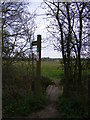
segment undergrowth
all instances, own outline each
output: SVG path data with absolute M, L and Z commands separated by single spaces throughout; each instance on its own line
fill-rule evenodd
M 80 120 L 83 119 L 87 119 L 88 117 L 88 105 L 87 101 L 84 100 L 80 98 L 76 98 L 72 97 L 73 98 L 68 98 L 60 97 L 58 103 L 58 107 L 57 105 L 59 112 L 60 110 L 61 116 L 62 118 L 66 120 L 69 120 L 70 118 L 74 120 L 77 120 L 78 117 Z
M 40 99 L 36 98 L 36 97 L 32 91 L 31 90 L 31 79 L 29 74 L 29 77 L 27 76 L 26 65 L 24 63 L 20 62 L 21 63 L 16 63 L 10 66 L 8 66 L 8 70 L 7 70 L 5 65 L 1 66 L 3 67 L 2 72 L 3 72 L 2 77 L 3 77 L 2 80 L 2 114 L 3 118 L 12 117 L 19 117 L 26 116 L 30 115 L 30 113 L 37 111 L 45 107 L 48 103 L 48 101 L 43 91 L 42 92 L 41 97 L 40 95 Z M 47 85 L 50 81 L 46 83 Z M 28 79 L 26 78 L 28 77 Z M 43 84 L 44 86 L 44 83 Z
M 30 113 L 37 111 L 45 107 L 47 104 L 48 103 L 46 98 L 43 94 L 40 98 L 41 99 L 38 99 L 34 96 L 36 95 L 30 94 L 26 96 L 23 96 L 26 98 L 19 99 L 17 96 L 16 100 L 14 97 L 11 101 L 8 97 L 8 100 L 2 101 L 5 102 L 5 101 L 8 102 L 4 104 L 3 102 L 3 115 L 4 119 L 6 117 L 15 117 L 22 116 L 26 116 L 30 115 Z

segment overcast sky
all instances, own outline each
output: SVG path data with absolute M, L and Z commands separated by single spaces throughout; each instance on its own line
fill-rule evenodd
M 42 38 L 42 40 L 46 38 L 47 34 L 46 29 L 46 23 L 47 23 L 46 19 L 44 19 L 46 16 L 40 14 L 45 14 L 45 11 L 40 7 L 41 3 L 43 0 L 27 0 L 31 2 L 29 7 L 28 8 L 30 12 L 32 12 L 36 10 L 36 13 L 41 16 L 37 16 L 35 20 L 35 22 L 37 26 L 37 28 L 35 34 L 35 39 L 37 39 L 37 35 L 40 34 L 41 34 Z M 52 48 L 54 47 L 48 43 L 42 43 L 42 47 L 41 56 L 44 57 L 56 58 L 60 58 L 61 56 L 61 54 Z M 47 45 L 48 44 L 50 45 Z

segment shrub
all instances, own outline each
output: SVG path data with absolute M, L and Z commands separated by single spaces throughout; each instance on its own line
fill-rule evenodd
M 68 98 L 60 97 L 58 103 L 58 109 L 60 112 L 62 116 L 62 118 L 68 118 L 66 119 L 71 118 L 75 119 L 74 118 L 76 119 L 77 118 L 82 118 L 87 119 L 88 117 L 88 106 L 87 102 L 84 101 L 79 98 Z
M 26 96 L 23 96 L 26 98 L 20 99 L 14 99 L 10 101 L 9 99 L 10 103 L 9 101 L 7 105 L 6 103 L 6 106 L 3 106 L 3 117 L 13 117 L 17 116 L 15 117 L 22 116 L 27 116 L 31 113 L 39 110 L 43 108 L 48 104 L 47 99 L 44 95 L 41 95 L 40 99 L 38 100 L 35 96 L 34 94 L 30 94 Z
M 53 80 L 49 78 L 42 76 L 41 79 L 41 83 L 42 87 L 47 88 L 49 84 L 50 85 L 51 85 L 55 84 Z

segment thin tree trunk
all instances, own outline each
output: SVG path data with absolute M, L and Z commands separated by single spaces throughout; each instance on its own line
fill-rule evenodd
M 82 81 L 81 83 L 82 72 L 81 59 L 81 52 L 82 38 L 82 15 L 80 11 L 79 16 L 80 27 L 79 36 L 79 41 L 78 54 L 78 88 L 80 88 Z

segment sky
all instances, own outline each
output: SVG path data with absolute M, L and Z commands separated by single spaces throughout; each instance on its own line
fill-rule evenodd
M 37 26 L 37 28 L 35 32 L 35 39 L 37 39 L 37 35 L 40 34 L 42 38 L 42 41 L 47 37 L 46 25 L 47 23 L 46 18 L 45 20 L 46 15 L 41 15 L 44 14 L 45 14 L 45 10 L 40 7 L 41 3 L 43 0 L 27 0 L 30 1 L 30 7 L 29 5 L 28 9 L 32 14 L 34 10 L 35 11 L 36 10 L 37 15 L 38 15 L 35 20 L 35 22 Z M 61 53 L 56 51 L 56 50 L 53 49 L 53 45 L 50 45 L 48 41 L 48 43 L 44 42 L 45 43 L 42 42 L 41 57 L 57 58 L 61 58 Z

